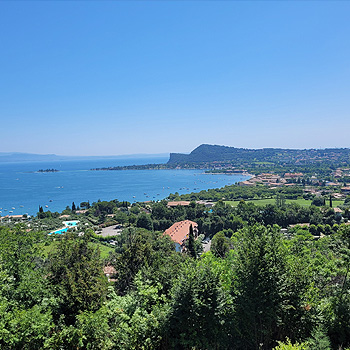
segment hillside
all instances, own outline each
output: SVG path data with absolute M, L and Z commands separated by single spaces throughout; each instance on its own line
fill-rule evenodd
M 171 153 L 168 164 L 182 164 L 219 162 L 217 163 L 228 162 L 238 164 L 257 162 L 271 162 L 277 164 L 294 163 L 303 164 L 330 161 L 343 162 L 348 163 L 350 160 L 350 149 L 346 148 L 332 149 L 303 149 L 305 150 L 295 149 L 265 148 L 261 149 L 249 149 L 215 145 L 202 144 L 189 154 Z

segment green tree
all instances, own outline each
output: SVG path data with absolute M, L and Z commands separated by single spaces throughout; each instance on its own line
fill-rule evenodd
M 228 238 L 225 235 L 223 231 L 221 231 L 214 235 L 211 242 L 211 247 L 210 249 L 215 256 L 217 257 L 224 258 L 228 252 L 230 247 L 229 242 L 230 242 Z
M 151 218 L 150 215 L 147 214 L 143 212 L 137 217 L 136 224 L 137 227 L 146 229 L 150 231 L 153 231 L 153 223 Z
M 236 278 L 236 284 L 234 290 L 236 321 L 238 333 L 235 346 L 245 349 L 271 349 L 277 340 L 282 340 L 293 330 L 305 327 L 301 321 L 306 318 L 303 312 L 290 314 L 288 310 L 302 310 L 301 303 L 301 295 L 304 291 L 303 280 L 298 283 L 295 274 L 290 274 L 287 259 L 287 251 L 284 245 L 279 227 L 272 227 L 255 226 L 243 229 L 235 239 L 235 246 L 237 257 L 237 261 L 234 267 Z
M 66 233 L 59 243 L 56 248 L 49 256 L 49 264 L 48 268 L 49 272 L 48 278 L 54 289 L 54 294 L 59 302 L 55 311 L 56 320 L 62 315 L 66 324 L 73 324 L 78 313 L 87 310 L 95 311 L 99 308 L 105 298 L 107 290 L 107 280 L 103 273 L 103 266 L 100 257 L 99 249 L 89 244 L 90 240 L 90 232 L 86 231 L 83 237 L 78 237 L 72 233 Z
M 277 193 L 276 196 L 275 203 L 278 208 L 284 208 L 285 206 L 285 196 L 283 194 L 279 193 Z
M 124 295 L 129 291 L 134 289 L 134 279 L 138 272 L 146 268 L 151 268 L 154 273 L 163 265 L 164 258 L 165 258 L 175 252 L 175 246 L 169 236 L 165 236 L 157 232 L 150 231 L 143 229 L 129 228 L 124 230 L 121 235 L 117 237 L 116 252 L 111 258 L 111 264 L 115 267 L 118 272 L 115 284 L 116 289 L 119 294 Z
M 194 236 L 192 223 L 189 228 L 189 235 L 187 245 L 187 250 L 189 255 L 194 258 L 197 258 L 197 254 L 195 245 L 195 241 Z
M 162 348 L 173 349 L 223 349 L 227 348 L 227 336 L 229 332 L 226 316 L 230 317 L 230 303 L 226 303 L 226 296 L 221 286 L 219 274 L 209 263 L 196 260 L 189 264 L 182 267 L 182 272 L 174 283 L 174 286 L 171 291 L 171 300 L 168 321 L 165 329 L 166 337 Z

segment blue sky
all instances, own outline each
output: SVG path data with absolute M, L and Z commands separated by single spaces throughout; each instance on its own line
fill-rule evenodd
M 350 3 L 345 1 L 311 1 L 305 2 L 265 1 L 169 1 L 39 2 L 0 2 L 0 122 L 1 127 L 0 152 L 53 153 L 63 155 L 111 155 L 143 153 L 189 152 L 201 143 L 206 143 L 251 148 L 273 147 L 306 148 L 349 147 L 350 117 Z

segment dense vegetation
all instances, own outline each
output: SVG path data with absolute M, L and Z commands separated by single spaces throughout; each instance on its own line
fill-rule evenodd
M 102 263 L 97 250 L 89 245 L 92 236 L 88 231 L 81 238 L 71 232 L 61 238 L 54 251 L 45 258 L 41 253 L 41 248 L 49 238 L 39 233 L 26 231 L 20 225 L 14 229 L 0 227 L 0 287 L 0 345 L 2 349 L 244 349 L 271 349 L 281 342 L 299 343 L 306 349 L 316 349 L 345 348 L 350 343 L 350 292 L 348 280 L 350 244 L 350 228 L 345 225 L 339 226 L 336 232 L 316 241 L 307 230 L 296 227 L 290 231 L 290 238 L 284 238 L 278 226 L 246 225 L 228 237 L 225 231 L 215 235 L 213 251 L 196 258 L 188 254 L 176 253 L 170 239 L 157 232 L 134 228 L 127 229 L 118 237 L 115 251 L 109 259 L 116 268 L 116 281 L 108 286 L 107 280 L 102 273 Z

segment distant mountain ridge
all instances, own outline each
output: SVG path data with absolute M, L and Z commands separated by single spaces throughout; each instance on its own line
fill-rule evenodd
M 0 163 L 3 162 L 46 162 L 57 161 L 80 160 L 85 160 L 108 159 L 142 158 L 159 157 L 164 157 L 169 154 L 139 154 L 127 155 L 105 156 L 64 156 L 52 154 L 38 154 L 15 152 L 0 152 Z
M 40 154 L 21 153 L 19 152 L 10 152 L 6 153 L 0 152 L 0 162 L 27 162 L 34 161 L 32 162 L 39 161 L 52 161 L 61 160 L 66 157 L 64 157 L 58 156 L 54 154 L 44 154 L 46 155 Z
M 350 148 L 308 149 L 293 149 L 271 148 L 254 149 L 238 148 L 226 146 L 203 144 L 193 150 L 190 154 L 170 153 L 170 158 L 167 164 L 191 164 L 200 163 L 223 162 L 227 162 L 242 163 L 256 161 L 263 162 L 286 163 L 298 161 L 298 162 L 302 162 L 332 159 L 348 161 L 350 160 Z

